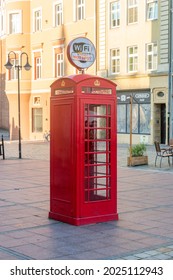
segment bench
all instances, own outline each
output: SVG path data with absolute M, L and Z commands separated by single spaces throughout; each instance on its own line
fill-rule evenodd
M 3 135 L 1 136 L 0 149 L 0 156 L 4 157 L 3 158 L 3 161 L 5 159 L 5 155 L 4 142 Z
M 171 156 L 173 160 L 173 152 L 172 148 L 168 147 L 162 148 L 160 147 L 160 143 L 157 141 L 154 142 L 156 153 L 155 161 L 155 165 L 156 167 L 157 159 L 159 156 L 160 158 L 160 166 L 161 168 L 162 158 L 168 158 L 168 162 L 170 166 L 170 158 Z

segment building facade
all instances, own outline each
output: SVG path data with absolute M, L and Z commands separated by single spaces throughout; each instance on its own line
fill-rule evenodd
M 97 58 L 92 67 L 86 71 L 90 74 L 95 74 L 109 79 L 117 84 L 118 119 L 117 123 L 119 143 L 128 143 L 130 130 L 129 122 L 130 106 L 129 99 L 133 96 L 133 115 L 132 122 L 134 143 L 142 141 L 152 144 L 155 139 L 162 143 L 167 143 L 169 136 L 169 92 L 168 88 L 169 56 L 169 0 L 94 0 L 51 0 L 48 5 L 46 0 L 28 0 L 22 1 L 0 0 L 0 14 L 1 18 L 0 29 L 1 38 L 0 51 L 1 55 L 0 68 L 1 73 L 0 116 L 0 126 L 10 130 L 10 139 L 18 139 L 18 82 L 16 69 L 6 70 L 4 66 L 10 52 L 10 58 L 14 65 L 26 63 L 27 56 L 21 53 L 26 53 L 32 66 L 30 72 L 22 68 L 20 74 L 21 118 L 21 129 L 22 139 L 41 140 L 45 131 L 49 131 L 50 99 L 50 84 L 60 77 L 77 73 L 75 68 L 68 61 L 66 53 L 69 42 L 76 37 L 86 37 L 92 41 L 96 47 Z
M 4 66 L 8 58 L 8 54 L 10 54 L 10 60 L 13 65 L 25 65 L 28 56 L 29 62 L 32 66 L 31 71 L 26 71 L 23 67 L 20 70 L 20 81 L 21 135 L 22 139 L 29 139 L 34 140 L 43 139 L 43 135 L 45 131 L 49 131 L 50 86 L 54 81 L 60 77 L 77 73 L 76 69 L 68 62 L 66 53 L 67 47 L 70 41 L 77 37 L 88 37 L 95 45 L 95 40 L 96 36 L 95 31 L 96 28 L 95 21 L 96 10 L 95 1 L 89 0 L 54 0 L 50 1 L 42 0 L 28 0 L 20 1 L 0 0 L 1 26 L 1 80 L 3 80 L 1 88 L 1 111 L 0 126 L 9 129 L 11 139 L 18 139 L 18 83 L 17 70 L 13 66 L 11 70 L 7 70 Z M 96 66 L 94 63 L 88 72 L 93 75 L 96 71 Z
M 146 0 L 142 1 L 136 0 L 107 0 L 99 0 L 99 19 L 97 45 L 100 51 L 98 61 L 98 74 L 113 80 L 117 84 L 118 112 L 117 120 L 118 136 L 119 143 L 128 143 L 130 130 L 130 96 L 133 97 L 133 114 L 132 118 L 133 138 L 134 143 L 142 141 L 152 144 L 155 139 L 162 143 L 166 143 L 168 138 L 168 114 L 169 110 L 168 101 L 168 82 L 169 60 L 169 47 L 168 49 L 169 30 L 168 26 L 169 22 L 169 0 Z

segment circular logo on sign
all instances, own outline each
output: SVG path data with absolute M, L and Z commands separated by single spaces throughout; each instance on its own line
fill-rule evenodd
M 84 37 L 80 37 L 75 39 L 70 42 L 67 48 L 67 54 L 69 61 L 72 65 L 78 69 L 83 69 L 88 68 L 94 63 L 96 55 L 95 47 L 92 42 L 88 39 Z

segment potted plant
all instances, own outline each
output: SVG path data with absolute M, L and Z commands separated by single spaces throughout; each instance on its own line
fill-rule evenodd
M 137 144 L 131 147 L 131 157 L 130 155 L 127 159 L 127 165 L 129 166 L 146 165 L 148 164 L 148 157 L 149 156 L 145 155 L 146 149 L 146 145 L 143 143 L 139 144 Z M 130 147 L 129 149 L 129 154 L 130 152 Z

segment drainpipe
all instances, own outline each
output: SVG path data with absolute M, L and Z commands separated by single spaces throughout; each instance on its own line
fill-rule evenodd
M 168 80 L 169 78 L 168 85 L 169 94 L 168 97 L 168 144 L 170 138 L 173 138 L 173 111 L 172 113 L 173 107 L 173 83 L 172 79 L 173 73 L 173 0 L 170 1 L 169 12 L 169 71 Z

